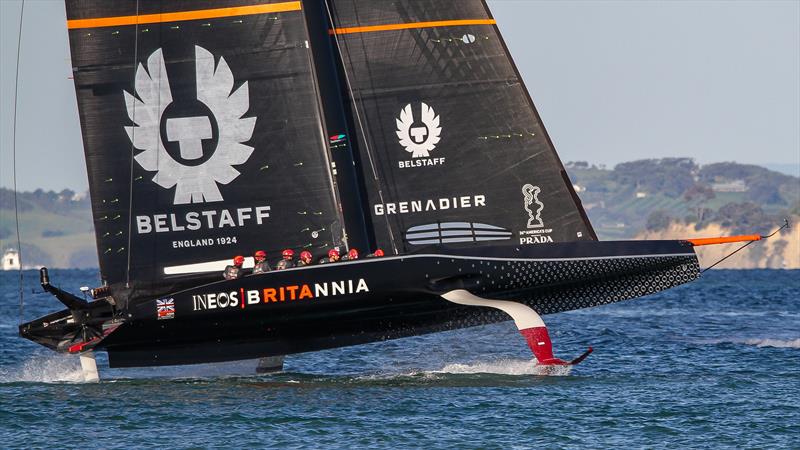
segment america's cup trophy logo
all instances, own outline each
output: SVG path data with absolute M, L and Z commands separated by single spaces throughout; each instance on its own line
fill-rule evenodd
M 534 228 L 543 228 L 544 226 L 543 221 L 541 217 L 541 213 L 544 208 L 544 204 L 538 199 L 538 196 L 541 191 L 540 187 L 529 184 L 525 184 L 522 188 L 522 192 L 524 197 L 524 209 L 527 211 L 529 218 L 527 222 L 527 228 L 531 229 Z
M 218 184 L 227 185 L 241 174 L 233 166 L 245 163 L 254 151 L 253 147 L 244 145 L 252 136 L 257 117 L 241 117 L 249 110 L 249 93 L 247 81 L 234 91 L 234 76 L 223 56 L 216 65 L 215 57 L 208 50 L 195 45 L 195 62 L 197 99 L 208 112 L 175 117 L 165 113 L 174 102 L 161 49 L 156 50 L 148 57 L 146 70 L 141 63 L 136 70 L 135 91 L 138 98 L 124 90 L 128 116 L 135 126 L 125 126 L 126 131 L 135 148 L 143 151 L 134 158 L 144 170 L 157 172 L 152 181 L 167 189 L 176 187 L 173 204 L 182 204 L 223 201 Z M 176 142 L 181 161 L 176 160 L 167 149 L 167 145 L 175 146 Z M 204 151 L 203 143 L 207 140 L 216 141 L 215 148 Z M 165 131 L 163 143 L 161 130 L 165 119 Z
M 404 147 L 407 152 L 412 153 L 412 158 L 427 158 L 430 156 L 429 152 L 435 149 L 436 145 L 440 142 L 440 137 L 442 129 L 440 125 L 440 118 L 431 107 L 424 103 L 421 103 L 421 124 L 415 126 L 415 121 L 411 103 L 406 105 L 400 113 L 400 117 L 396 120 L 397 128 L 396 133 L 399 139 L 399 143 Z

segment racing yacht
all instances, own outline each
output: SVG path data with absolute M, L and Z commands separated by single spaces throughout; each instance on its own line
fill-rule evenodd
M 60 289 L 43 268 L 40 283 L 67 308 L 21 325 L 20 335 L 56 351 L 80 355 L 87 381 L 98 378 L 94 352 L 107 351 L 110 367 L 174 365 L 263 358 L 265 370 L 279 368 L 284 355 L 444 331 L 513 319 L 541 366 L 577 364 L 592 350 L 568 362 L 555 357 L 542 315 L 602 305 L 655 293 L 696 279 L 700 272 L 694 247 L 705 241 L 599 241 L 484 0 L 262 0 L 140 1 L 66 0 L 67 23 L 102 281 L 89 301 Z M 317 258 L 332 249 L 385 250 L 385 257 L 303 267 L 223 280 L 221 273 L 232 257 L 264 250 L 273 257 L 285 248 L 311 251 Z

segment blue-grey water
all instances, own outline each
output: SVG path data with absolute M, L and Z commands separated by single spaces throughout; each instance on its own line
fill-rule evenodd
M 689 447 L 800 448 L 800 271 L 751 271 L 711 271 L 694 283 L 642 299 L 546 317 L 558 355 L 569 359 L 593 344 L 595 351 L 583 364 L 560 376 L 537 376 L 529 351 L 511 322 L 356 347 L 289 356 L 282 375 L 248 376 L 255 363 L 149 369 L 108 369 L 104 358 L 98 357 L 103 380 L 98 384 L 77 384 L 80 374 L 77 358 L 58 355 L 18 337 L 17 273 L 0 273 L 0 448 L 141 448 L 379 447 L 384 448 L 556 448 L 585 447 L 684 448 Z M 26 272 L 24 316 L 27 320 L 60 307 L 58 302 L 36 288 L 36 272 Z M 96 283 L 96 271 L 50 271 L 53 283 L 77 292 L 80 285 Z

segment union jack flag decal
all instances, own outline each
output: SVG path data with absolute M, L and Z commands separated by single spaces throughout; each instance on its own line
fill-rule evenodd
M 156 301 L 157 311 L 157 316 L 158 320 L 173 319 L 175 315 L 175 307 L 173 298 L 166 299 L 159 299 Z

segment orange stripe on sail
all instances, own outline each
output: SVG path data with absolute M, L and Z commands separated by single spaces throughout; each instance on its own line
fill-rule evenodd
M 758 235 L 741 235 L 739 236 L 720 237 L 710 238 L 688 239 L 686 240 L 694 246 L 698 246 L 719 244 L 741 242 L 754 241 L 758 241 L 762 239 L 762 236 Z
M 96 18 L 67 20 L 67 29 L 77 29 L 132 25 L 207 19 L 284 12 L 301 10 L 301 1 L 290 1 L 289 2 L 222 8 L 140 15 Z
M 492 19 L 467 19 L 463 20 L 457 20 L 437 21 L 406 23 L 356 27 L 352 27 L 336 28 L 329 30 L 329 34 L 335 34 L 339 35 L 344 34 L 364 33 L 382 31 L 384 31 L 438 27 L 460 26 L 469 25 L 493 25 L 497 22 Z

